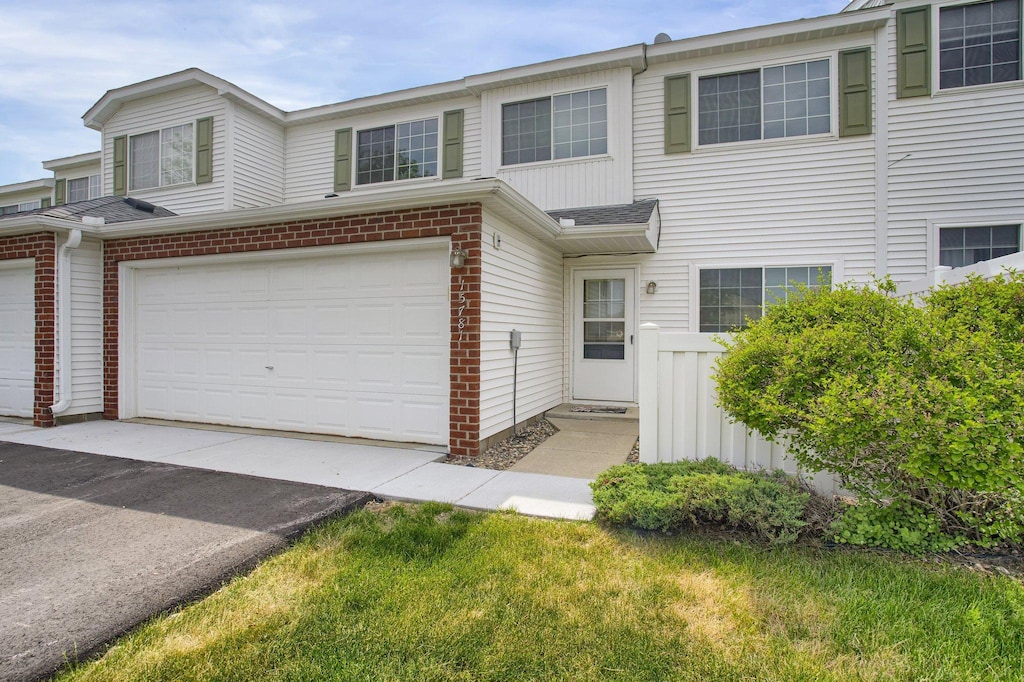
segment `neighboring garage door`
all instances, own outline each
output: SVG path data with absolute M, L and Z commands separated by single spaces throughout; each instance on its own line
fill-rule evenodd
M 34 266 L 31 262 L 14 266 L 6 265 L 0 262 L 0 416 L 33 417 L 34 377 Z
M 181 267 L 136 270 L 135 288 L 136 408 L 138 416 L 439 444 L 447 444 L 449 427 L 449 325 L 447 249 L 433 244 L 413 250 L 375 249 L 341 255 L 294 257 L 279 251 L 276 259 L 189 264 Z

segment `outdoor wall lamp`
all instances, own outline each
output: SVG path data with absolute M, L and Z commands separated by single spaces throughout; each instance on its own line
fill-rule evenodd
M 466 261 L 468 254 L 461 248 L 457 247 L 450 253 L 450 264 L 451 268 L 458 269 L 465 267 Z
M 646 286 L 646 294 L 655 294 L 658 286 L 656 281 L 649 281 Z

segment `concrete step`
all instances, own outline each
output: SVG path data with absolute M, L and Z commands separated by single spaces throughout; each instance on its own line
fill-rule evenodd
M 610 406 L 593 405 L 582 403 L 565 403 L 546 412 L 545 418 L 605 421 L 616 421 L 639 422 L 639 407 L 631 406 L 625 407 L 626 413 L 603 412 L 599 411 Z

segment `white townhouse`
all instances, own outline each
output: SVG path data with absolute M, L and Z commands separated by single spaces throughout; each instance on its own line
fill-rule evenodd
M 855 2 L 839 14 L 700 37 L 629 46 L 288 113 L 211 74 L 192 69 L 108 91 L 83 117 L 102 136 L 100 152 L 46 162 L 55 175 L 41 186 L 0 188 L 0 198 L 45 187 L 39 204 L 0 218 L 0 413 L 32 418 L 38 426 L 99 415 L 109 419 L 149 417 L 447 445 L 452 454 L 474 454 L 513 425 L 564 402 L 636 404 L 638 325 L 654 321 L 666 330 L 712 333 L 734 328 L 803 282 L 816 286 L 888 275 L 900 282 L 921 277 L 938 265 L 958 267 L 1020 251 L 1024 208 L 1024 88 L 1021 70 L 1021 0 Z

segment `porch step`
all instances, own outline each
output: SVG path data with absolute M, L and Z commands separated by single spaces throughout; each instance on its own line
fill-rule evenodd
M 639 411 L 638 407 L 611 408 L 605 405 L 592 405 L 584 403 L 565 403 L 546 412 L 545 418 L 605 421 L 616 421 L 639 422 Z M 605 411 L 609 409 L 625 409 L 625 413 L 620 413 Z

